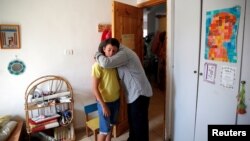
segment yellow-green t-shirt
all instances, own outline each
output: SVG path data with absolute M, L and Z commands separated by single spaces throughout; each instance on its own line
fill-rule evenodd
M 94 63 L 92 67 L 92 76 L 93 76 L 99 79 L 100 81 L 98 88 L 105 103 L 106 102 L 111 102 L 115 101 L 119 98 L 119 94 L 120 86 L 119 84 L 117 70 L 113 68 L 102 68 L 98 63 Z

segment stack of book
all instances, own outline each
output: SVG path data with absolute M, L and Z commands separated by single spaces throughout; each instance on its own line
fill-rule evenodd
M 32 133 L 33 132 L 36 132 L 41 131 L 47 129 L 58 127 L 59 125 L 57 118 L 61 116 L 58 114 L 54 114 L 56 115 L 48 116 L 40 116 L 35 118 L 29 119 L 29 124 L 31 128 Z

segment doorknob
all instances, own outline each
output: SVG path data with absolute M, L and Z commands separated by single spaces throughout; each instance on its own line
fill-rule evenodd
M 199 73 L 200 76 L 204 75 L 202 74 L 204 73 Z
M 195 71 L 194 69 L 194 73 L 197 73 L 196 69 Z
M 245 81 L 241 81 L 241 84 L 245 84 L 247 82 Z

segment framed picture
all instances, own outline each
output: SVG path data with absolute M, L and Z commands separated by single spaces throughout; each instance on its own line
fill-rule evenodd
M 211 83 L 215 84 L 216 74 L 217 64 L 213 63 L 205 63 L 204 68 L 204 80 Z
M 19 25 L 10 25 L 4 24 L 6 25 L 0 24 L 0 48 L 3 49 L 20 49 L 20 32 Z

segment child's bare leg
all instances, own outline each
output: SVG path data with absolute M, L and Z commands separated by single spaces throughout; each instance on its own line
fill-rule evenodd
M 105 141 L 111 141 L 112 135 L 113 126 L 111 126 L 111 129 L 109 133 L 107 134 L 106 139 Z
M 98 141 L 105 141 L 107 137 L 107 135 L 103 134 L 98 134 Z

